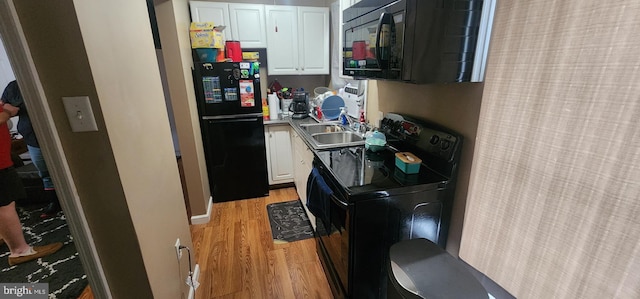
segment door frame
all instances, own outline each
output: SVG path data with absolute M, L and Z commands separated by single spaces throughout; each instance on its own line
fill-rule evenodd
M 0 0 L 0 34 L 3 39 L 7 54 L 16 78 L 20 82 L 21 92 L 27 100 L 32 123 L 38 135 L 38 140 L 42 147 L 42 151 L 49 167 L 49 171 L 56 184 L 56 191 L 67 218 L 67 222 L 75 242 L 79 256 L 95 298 L 112 298 L 105 274 L 87 221 L 78 194 L 59 136 L 48 105 L 47 100 L 18 17 L 13 0 Z

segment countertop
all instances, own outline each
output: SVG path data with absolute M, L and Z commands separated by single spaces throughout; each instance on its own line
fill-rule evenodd
M 266 126 L 271 125 L 276 125 L 289 124 L 293 127 L 298 126 L 301 124 L 304 124 L 311 123 L 309 124 L 318 123 L 318 121 L 311 117 L 309 117 L 302 119 L 294 119 L 290 117 L 292 116 L 283 116 L 281 113 L 278 120 L 265 120 L 264 123 Z
M 309 138 L 307 133 L 302 130 L 301 124 L 312 124 L 319 123 L 319 121 L 311 117 L 309 117 L 302 119 L 295 119 L 288 116 L 284 116 L 280 115 L 279 119 L 275 120 L 268 120 L 264 121 L 265 126 L 276 125 L 283 125 L 287 124 L 291 126 L 291 127 L 312 151 L 317 151 L 311 141 L 306 138 Z

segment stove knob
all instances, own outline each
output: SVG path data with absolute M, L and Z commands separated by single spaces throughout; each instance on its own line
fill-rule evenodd
M 433 135 L 430 139 L 430 143 L 433 145 L 437 145 L 440 139 L 438 135 Z
M 442 150 L 446 150 L 451 146 L 451 142 L 447 140 L 442 140 L 441 144 L 441 148 Z
M 400 121 L 395 121 L 394 124 L 394 130 L 398 132 L 401 132 L 401 129 L 402 125 Z

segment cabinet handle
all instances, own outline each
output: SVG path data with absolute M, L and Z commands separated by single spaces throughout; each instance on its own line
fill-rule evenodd
M 272 138 L 272 134 L 270 132 L 269 134 L 269 138 Z

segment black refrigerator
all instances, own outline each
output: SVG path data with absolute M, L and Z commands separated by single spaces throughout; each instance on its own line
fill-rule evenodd
M 196 62 L 194 66 L 194 81 L 200 119 L 208 176 L 213 202 L 220 202 L 266 196 L 268 192 L 268 184 L 262 103 L 261 99 L 259 65 L 253 62 L 226 62 L 214 63 Z

